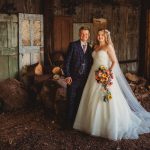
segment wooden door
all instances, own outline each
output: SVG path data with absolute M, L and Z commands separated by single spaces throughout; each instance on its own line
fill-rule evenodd
M 72 40 L 72 36 L 73 32 L 72 28 L 73 24 L 72 17 L 66 16 L 55 16 L 54 18 L 53 37 L 54 41 L 53 42 L 53 51 L 57 52 L 56 51 L 66 52 L 67 48 L 68 48 L 69 42 L 73 41 Z
M 18 72 L 18 17 L 15 15 L 0 14 L 0 80 L 2 80 L 8 78 L 16 77 L 16 76 Z
M 23 66 L 28 65 L 30 65 L 38 62 L 42 62 L 42 64 L 44 60 L 43 55 L 44 51 L 43 40 L 43 17 L 42 15 L 32 14 L 25 14 L 19 13 L 19 66 L 20 70 Z

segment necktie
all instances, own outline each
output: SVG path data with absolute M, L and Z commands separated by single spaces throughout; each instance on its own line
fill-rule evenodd
M 85 54 L 86 50 L 87 46 L 85 45 L 83 45 L 83 50 Z

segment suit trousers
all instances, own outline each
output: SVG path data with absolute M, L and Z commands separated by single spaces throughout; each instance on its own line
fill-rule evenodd
M 67 113 L 67 119 L 69 123 L 73 125 L 76 115 L 76 113 L 77 113 L 80 102 L 80 101 L 83 91 L 85 85 L 87 80 L 87 77 L 83 77 L 85 76 L 82 77 L 78 79 L 74 79 L 72 83 L 72 84 L 67 87 L 67 98 L 68 102 Z

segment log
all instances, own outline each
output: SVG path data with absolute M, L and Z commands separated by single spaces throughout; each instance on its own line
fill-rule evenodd
M 125 74 L 126 78 L 130 81 L 136 82 L 139 81 L 139 77 L 137 75 L 133 74 L 132 74 L 129 72 Z
M 46 108 L 50 110 L 55 110 L 55 101 L 57 89 L 61 87 L 56 81 L 52 80 L 48 80 L 44 82 L 40 92 L 39 94 L 39 98 L 42 103 L 44 106 Z
M 54 52 L 52 55 L 52 61 L 55 67 L 56 66 L 62 67 L 64 63 L 64 56 L 62 52 Z
M 145 87 L 147 83 L 147 80 L 145 78 L 139 77 L 138 86 L 143 87 Z
M 147 99 L 150 95 L 150 91 L 147 85 L 147 80 L 145 78 L 141 77 L 139 77 L 136 75 L 128 72 L 128 73 L 125 74 L 126 77 L 128 81 L 130 86 L 134 93 L 136 97 L 140 102 L 144 100 L 145 99 Z
M 23 84 L 17 80 L 15 79 L 7 79 L 1 82 L 0 83 L 0 100 L 1 106 L 0 106 L 3 111 L 9 111 L 16 110 L 22 108 L 26 106 L 28 102 L 29 96 Z
M 64 79 L 55 80 L 51 79 L 50 79 L 46 81 L 45 81 L 38 96 L 38 98 L 44 107 L 45 109 L 46 115 L 50 115 L 53 119 L 59 121 L 57 122 L 62 123 L 65 118 L 66 114 L 67 101 L 66 98 L 66 84 L 64 80 Z
M 34 78 L 34 83 L 39 83 L 39 84 L 43 83 L 49 79 L 53 77 L 52 76 L 51 74 L 45 74 L 43 75 L 35 75 Z
M 36 67 L 35 66 L 34 71 L 35 75 L 43 75 L 43 67 L 41 63 L 38 63 Z

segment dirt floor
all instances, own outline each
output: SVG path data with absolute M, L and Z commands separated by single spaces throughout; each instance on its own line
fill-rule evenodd
M 46 116 L 43 108 L 38 104 L 31 107 L 25 108 L 27 109 L 12 112 L 2 113 L 0 115 L 0 150 L 31 150 L 29 149 L 36 150 L 113 150 L 117 149 L 118 142 L 107 140 L 107 139 L 92 137 L 86 134 L 73 130 L 64 130 L 59 127 L 50 117 Z M 123 140 L 119 142 L 120 150 L 150 150 L 150 134 L 145 134 L 140 136 L 139 140 Z M 150 99 L 146 99 L 142 104 L 150 111 Z

